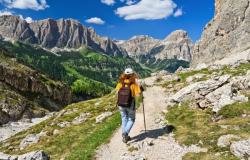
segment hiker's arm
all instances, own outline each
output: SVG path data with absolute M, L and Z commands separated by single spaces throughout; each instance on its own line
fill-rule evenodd
M 136 84 L 134 87 L 134 93 L 135 97 L 139 97 L 140 96 L 142 91 L 140 86 Z

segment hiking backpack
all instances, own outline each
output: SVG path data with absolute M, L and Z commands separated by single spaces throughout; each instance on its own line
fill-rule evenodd
M 130 88 L 131 84 L 129 84 L 123 83 L 122 86 L 118 92 L 118 100 L 117 102 L 118 106 L 125 107 L 130 107 L 132 102 L 132 92 Z

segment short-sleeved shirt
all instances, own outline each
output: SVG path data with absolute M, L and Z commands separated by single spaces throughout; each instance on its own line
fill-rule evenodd
M 141 90 L 139 85 L 135 83 L 133 84 L 131 84 L 130 87 L 132 93 L 132 97 L 134 97 L 142 92 L 141 91 Z M 122 83 L 119 82 L 116 87 L 116 90 L 119 91 L 122 87 Z M 124 80 L 125 85 L 127 85 L 131 82 L 127 79 Z

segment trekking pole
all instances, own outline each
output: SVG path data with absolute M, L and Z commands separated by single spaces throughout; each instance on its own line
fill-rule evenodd
M 143 112 L 144 124 L 145 134 L 147 130 L 146 129 L 146 122 L 145 113 L 144 100 L 143 91 L 142 94 L 142 98 Z
M 144 82 L 142 82 L 141 86 L 142 100 L 143 113 L 144 123 L 144 128 L 145 134 L 147 132 L 146 127 L 146 120 L 145 113 L 144 100 L 144 94 L 143 96 L 144 88 L 143 89 L 142 84 L 144 84 Z M 141 76 L 138 74 L 139 79 L 141 79 Z

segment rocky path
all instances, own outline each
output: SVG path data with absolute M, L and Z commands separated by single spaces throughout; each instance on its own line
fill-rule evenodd
M 137 111 L 135 124 L 130 134 L 132 141 L 127 144 L 123 144 L 121 137 L 121 129 L 118 130 L 113 136 L 108 144 L 102 145 L 99 149 L 96 154 L 96 160 L 135 160 L 139 159 L 156 160 L 178 160 L 182 158 L 186 153 L 191 152 L 200 152 L 203 150 L 193 145 L 189 147 L 179 145 L 175 140 L 171 132 L 172 126 L 165 126 L 164 118 L 162 114 L 162 111 L 166 110 L 166 102 L 165 104 L 166 93 L 164 93 L 164 88 L 150 84 L 151 85 L 144 93 L 144 100 L 146 113 L 147 133 L 144 133 L 144 125 L 143 120 L 142 107 Z M 151 83 L 151 81 L 147 83 Z

